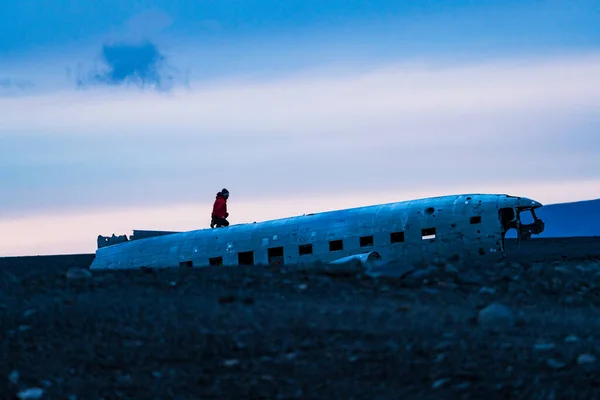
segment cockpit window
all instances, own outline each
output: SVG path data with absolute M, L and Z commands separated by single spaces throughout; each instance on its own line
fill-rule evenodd
M 522 224 L 526 224 L 527 225 L 531 224 L 535 222 L 531 209 L 527 209 L 529 210 L 524 210 L 520 212 L 519 213 L 519 219 Z

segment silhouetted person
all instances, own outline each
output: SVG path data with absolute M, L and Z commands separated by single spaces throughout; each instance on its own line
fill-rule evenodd
M 227 200 L 229 196 L 229 191 L 224 188 L 216 194 L 216 198 L 213 206 L 213 210 L 211 216 L 211 228 L 225 226 L 229 226 L 229 223 L 226 219 L 229 215 L 227 211 Z

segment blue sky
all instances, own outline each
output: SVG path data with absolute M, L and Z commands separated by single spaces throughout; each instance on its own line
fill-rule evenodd
M 2 4 L 0 26 L 0 232 L 21 229 L 23 233 L 0 245 L 0 255 L 93 251 L 96 234 L 128 233 L 133 229 L 193 229 L 203 227 L 215 192 L 225 185 L 231 191 L 232 223 L 237 223 L 336 208 L 461 191 L 512 191 L 548 202 L 600 197 L 600 3 L 593 1 L 172 1 L 134 2 L 124 1 L 10 1 Z M 68 240 L 59 240 L 57 223 L 70 235 Z

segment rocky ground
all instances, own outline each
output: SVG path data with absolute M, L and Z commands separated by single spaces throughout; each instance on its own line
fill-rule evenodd
M 591 399 L 600 397 L 600 238 L 576 239 L 536 240 L 511 249 L 514 258 L 505 264 L 481 266 L 467 265 L 433 265 L 400 278 L 372 278 L 356 270 L 351 274 L 335 274 L 323 268 L 220 268 L 197 270 L 87 272 L 92 255 L 0 259 L 0 398 L 87 399 L 263 399 L 313 398 L 368 399 Z

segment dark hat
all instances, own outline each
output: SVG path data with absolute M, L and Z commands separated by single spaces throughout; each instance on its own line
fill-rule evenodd
M 229 195 L 229 191 L 225 188 L 224 187 L 221 191 L 221 192 L 224 196 L 228 196 Z

